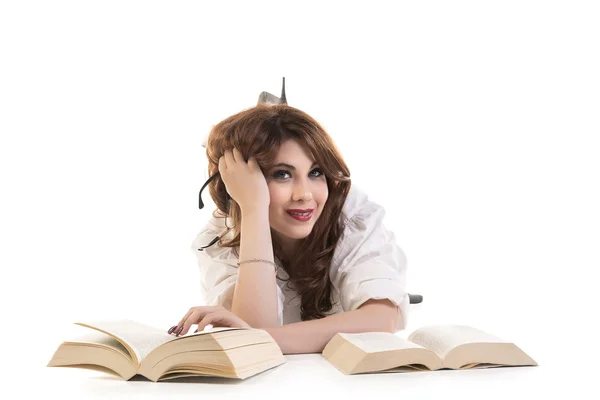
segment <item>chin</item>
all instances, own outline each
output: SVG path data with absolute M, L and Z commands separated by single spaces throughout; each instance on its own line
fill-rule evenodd
M 300 224 L 296 224 L 286 215 L 284 215 L 276 219 L 278 223 L 276 225 L 272 225 L 272 229 L 273 229 L 280 235 L 288 239 L 294 240 L 307 238 L 311 233 L 320 215 L 313 219 L 308 223 Z
M 309 236 L 312 230 L 305 233 L 296 233 L 291 235 L 287 235 L 289 238 L 294 239 L 303 239 Z
M 304 229 L 287 229 L 279 230 L 281 229 L 276 229 L 279 234 L 289 239 L 303 239 L 309 236 L 312 231 L 312 226 L 310 230 Z
M 314 227 L 314 223 L 307 226 L 291 226 L 286 221 L 278 226 L 272 228 L 280 235 L 286 238 L 294 240 L 307 238 L 311 233 Z

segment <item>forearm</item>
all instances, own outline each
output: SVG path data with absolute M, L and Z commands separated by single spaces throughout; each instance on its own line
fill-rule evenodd
M 322 352 L 327 343 L 339 332 L 348 333 L 356 333 L 377 331 L 395 333 L 395 322 L 390 320 L 389 316 L 372 309 L 364 308 L 332 315 L 321 319 L 298 322 L 282 326 L 265 329 L 276 341 L 284 354 L 313 353 L 318 353 Z
M 237 280 L 232 302 L 232 312 L 241 318 L 254 328 L 261 328 L 279 326 L 276 276 L 273 264 L 262 262 L 251 262 L 253 263 L 241 264 L 238 268 Z M 274 259 L 268 212 L 268 208 L 249 210 L 242 212 L 240 251 L 240 261 L 255 258 L 273 261 Z

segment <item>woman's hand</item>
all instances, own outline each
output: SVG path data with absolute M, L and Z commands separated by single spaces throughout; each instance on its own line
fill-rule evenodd
M 171 327 L 168 331 L 169 334 L 173 334 L 177 336 L 182 336 L 186 334 L 192 325 L 199 324 L 195 332 L 203 331 L 206 326 L 210 324 L 214 327 L 228 327 L 251 328 L 251 326 L 234 314 L 221 306 L 197 306 L 189 309 L 189 310 L 176 326 Z
M 266 180 L 259 166 L 254 157 L 250 157 L 247 163 L 238 149 L 233 148 L 233 151 L 229 150 L 225 151 L 223 156 L 219 158 L 219 172 L 229 194 L 238 204 L 243 211 L 247 211 L 252 207 L 263 207 L 268 209 L 270 202 L 270 194 Z

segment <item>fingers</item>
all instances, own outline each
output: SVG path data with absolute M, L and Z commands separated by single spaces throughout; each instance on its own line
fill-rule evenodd
M 206 313 L 205 311 L 203 314 L 202 310 L 198 309 L 197 309 L 189 315 L 185 322 L 179 324 L 180 328 L 177 332 L 176 336 L 182 336 L 186 334 L 189 330 L 191 326 L 192 325 L 197 323 L 203 318 Z
M 176 326 L 177 328 L 175 331 L 176 334 L 179 334 L 176 332 L 180 331 L 184 324 L 192 314 L 198 307 L 193 307 L 188 310 L 188 311 L 184 316 L 178 323 Z
M 248 161 L 248 165 L 251 170 L 256 171 L 262 171 L 258 163 L 254 157 L 250 157 Z
M 234 166 L 235 164 L 235 160 L 233 154 L 231 150 L 226 150 L 223 155 L 223 156 L 225 159 L 226 164 L 226 168 L 230 168 Z
M 224 154 L 219 158 L 219 170 L 223 175 L 223 172 L 227 170 L 227 168 L 230 168 L 234 166 L 235 162 L 233 155 L 230 150 L 225 150 Z
M 245 161 L 242 154 L 241 153 L 238 149 L 234 147 L 232 153 L 234 160 L 237 163 L 245 163 Z
M 198 326 L 195 332 L 200 332 L 205 329 L 207 325 L 212 324 L 210 325 L 228 326 L 231 324 L 227 320 L 227 313 L 222 311 L 219 312 L 215 312 L 207 315 L 198 323 Z
M 222 306 L 200 306 L 198 307 L 192 307 L 179 322 L 176 326 L 170 328 L 168 332 L 169 334 L 173 334 L 177 336 L 185 335 L 190 329 L 191 325 L 199 323 L 207 314 L 213 313 L 225 310 Z
M 219 160 L 219 165 L 220 167 L 223 159 L 225 169 L 230 168 L 236 164 L 246 163 L 242 154 L 238 149 L 234 147 L 234 148 L 226 150 L 223 155 Z
M 219 159 L 218 164 L 218 168 L 220 173 L 223 175 L 227 168 L 226 160 L 224 156 L 221 156 Z

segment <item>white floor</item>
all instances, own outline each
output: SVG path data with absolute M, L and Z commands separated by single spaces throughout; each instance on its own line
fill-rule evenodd
M 4 390 L 14 389 L 23 397 L 59 396 L 63 399 L 128 398 L 135 396 L 159 398 L 192 398 L 214 394 L 226 399 L 257 394 L 262 399 L 303 398 L 324 393 L 331 395 L 362 398 L 369 398 L 373 396 L 410 396 L 414 398 L 447 398 L 478 399 L 484 397 L 488 399 L 524 398 L 543 395 L 577 393 L 582 398 L 587 398 L 594 393 L 587 391 L 591 383 L 591 354 L 576 345 L 568 342 L 552 344 L 556 337 L 551 333 L 536 340 L 534 330 L 507 329 L 503 332 L 513 332 L 512 339 L 540 364 L 536 367 L 519 367 L 458 371 L 447 370 L 428 372 L 368 374 L 346 376 L 317 354 L 287 355 L 287 363 L 243 381 L 235 381 L 217 378 L 186 378 L 176 381 L 155 383 L 138 376 L 127 382 L 111 375 L 96 371 L 70 368 L 48 368 L 44 366 L 53 350 L 54 341 L 39 339 L 46 347 L 42 352 L 38 346 L 37 351 L 29 352 L 30 364 L 20 361 L 21 368 L 14 367 L 10 369 L 10 380 Z M 417 327 L 427 322 L 424 313 L 426 302 L 420 305 L 412 305 L 411 324 Z M 413 328 L 397 333 L 405 338 Z M 441 315 L 436 318 L 431 311 L 431 319 L 442 321 Z M 19 370 L 29 372 L 15 373 Z
M 257 394 L 262 399 L 303 398 L 323 393 L 344 397 L 365 397 L 384 395 L 407 396 L 425 398 L 459 397 L 465 399 L 485 398 L 490 399 L 522 398 L 561 393 L 565 394 L 584 389 L 574 386 L 575 371 L 568 372 L 556 369 L 554 365 L 462 371 L 443 371 L 396 374 L 370 374 L 345 376 L 317 354 L 287 356 L 288 363 L 243 381 L 234 381 L 210 378 L 182 379 L 176 382 L 162 382 L 156 383 L 140 378 L 126 382 L 100 372 L 67 368 L 48 368 L 34 367 L 31 372 L 20 379 L 21 384 L 15 388 L 23 395 L 38 397 L 44 394 L 59 396 L 63 399 L 128 398 L 135 396 L 159 398 L 194 398 L 207 395 L 217 395 L 227 399 Z

